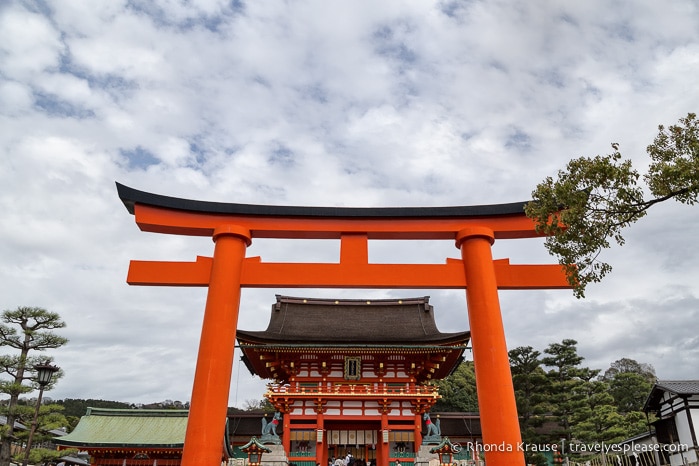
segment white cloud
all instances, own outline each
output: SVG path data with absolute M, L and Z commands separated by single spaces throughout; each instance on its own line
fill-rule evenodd
M 4 109 L 5 117 L 10 117 L 17 116 L 29 110 L 33 104 L 33 99 L 30 87 L 21 83 L 12 81 L 5 81 L 0 84 L 0 105 Z
M 39 14 L 24 11 L 20 8 L 11 5 L 0 10 L 0 51 L 2 58 L 4 71 L 9 78 L 22 79 L 31 79 L 34 74 L 40 73 L 49 68 L 58 66 L 63 47 L 58 33 L 51 25 L 47 19 Z
M 124 284 L 129 260 L 188 260 L 213 253 L 211 239 L 141 233 L 116 196 L 114 180 L 154 193 L 209 201 L 293 205 L 357 206 L 462 205 L 526 200 L 536 184 L 575 156 L 607 153 L 611 142 L 619 142 L 625 155 L 644 165 L 644 151 L 660 123 L 671 124 L 699 105 L 696 89 L 699 10 L 691 0 L 660 3 L 556 2 L 360 2 L 143 2 L 67 0 L 49 5 L 13 3 L 0 8 L 0 199 L 3 227 L 0 231 L 0 281 L 3 285 L 3 309 L 37 304 L 62 313 L 72 342 L 55 355 L 67 374 L 51 395 L 136 401 L 188 400 L 205 297 L 205 289 L 138 288 Z M 623 356 L 654 364 L 661 377 L 697 378 L 689 369 L 698 344 L 688 331 L 697 294 L 694 237 L 699 215 L 689 206 L 661 206 L 628 232 L 628 245 L 606 253 L 616 270 L 606 281 L 591 288 L 586 301 L 576 301 L 568 291 L 507 291 L 500 295 L 510 346 L 530 345 L 540 349 L 563 338 L 576 338 L 590 366 L 600 368 Z M 244 290 L 239 327 L 262 329 L 275 293 L 317 296 L 431 296 L 443 332 L 467 329 L 464 292 L 435 290 Z M 248 251 L 269 260 L 337 260 L 339 245 L 331 241 L 305 243 L 256 240 Z M 453 244 L 371 243 L 371 260 L 435 262 L 460 255 Z M 540 240 L 496 241 L 494 257 L 512 257 L 512 263 L 552 263 Z M 231 400 L 260 399 L 264 384 L 236 366 Z M 167 370 L 168 381 L 153 376 Z

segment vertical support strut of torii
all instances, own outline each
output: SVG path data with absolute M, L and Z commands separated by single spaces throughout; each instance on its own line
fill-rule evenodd
M 508 260 L 492 260 L 491 246 L 496 239 L 528 238 L 537 236 L 533 222 L 523 214 L 525 202 L 480 206 L 448 207 L 356 208 L 270 206 L 197 201 L 163 196 L 136 190 L 117 183 L 118 194 L 142 231 L 193 236 L 210 236 L 215 243 L 213 257 L 197 257 L 195 262 L 131 261 L 127 281 L 131 285 L 190 286 L 208 287 L 208 291 L 182 460 L 183 466 L 219 465 L 231 379 L 241 288 L 246 287 L 313 288 L 465 289 L 474 360 L 483 439 L 484 444 L 512 446 L 504 451 L 488 451 L 488 466 L 524 465 L 523 453 L 517 449 L 521 438 L 498 295 L 498 289 L 537 289 L 570 288 L 560 265 L 510 265 Z M 340 258 L 338 263 L 267 263 L 256 257 L 246 257 L 245 253 L 254 238 L 315 239 L 336 239 L 340 241 Z M 368 240 L 452 240 L 461 251 L 461 260 L 448 258 L 441 264 L 377 264 L 368 262 Z

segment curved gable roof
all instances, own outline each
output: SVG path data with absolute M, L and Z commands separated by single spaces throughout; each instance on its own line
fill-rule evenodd
M 183 447 L 188 416 L 188 410 L 141 410 L 94 408 L 88 408 L 86 415 L 82 417 L 74 430 L 70 433 L 54 440 L 57 445 L 88 447 L 142 447 L 179 448 Z
M 402 299 L 378 300 L 341 300 L 285 297 L 277 295 L 277 301 L 272 309 L 268 328 L 264 331 L 237 331 L 238 340 L 248 343 L 312 343 L 419 344 L 438 344 L 461 343 L 469 340 L 470 332 L 443 333 L 439 331 L 436 325 L 433 308 L 429 303 L 429 297 Z

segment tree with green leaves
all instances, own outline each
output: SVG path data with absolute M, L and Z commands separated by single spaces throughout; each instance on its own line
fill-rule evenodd
M 103 408 L 130 409 L 134 407 L 131 403 L 97 399 L 77 399 L 67 398 L 62 400 L 56 400 L 55 403 L 63 407 L 63 411 L 65 415 L 76 419 L 75 425 L 77 425 L 77 420 L 82 416 L 86 414 L 88 407 Z
M 0 346 L 12 349 L 12 354 L 0 355 L 0 392 L 9 396 L 8 403 L 1 409 L 7 421 L 0 432 L 0 466 L 9 466 L 11 457 L 11 446 L 17 437 L 14 427 L 16 421 L 21 421 L 28 424 L 32 421 L 35 407 L 19 404 L 20 396 L 38 389 L 38 385 L 35 381 L 34 365 L 51 361 L 50 357 L 38 357 L 35 353 L 58 348 L 67 343 L 67 339 L 54 333 L 53 330 L 65 327 L 65 323 L 58 314 L 39 307 L 19 307 L 15 310 L 5 310 L 0 319 Z M 49 390 L 60 376 L 59 371 L 54 377 L 52 382 L 45 387 Z
M 652 365 L 638 362 L 628 358 L 622 358 L 612 363 L 600 380 L 604 382 L 607 388 L 609 396 L 613 399 L 613 404 L 619 417 L 616 421 L 621 430 L 620 437 L 625 438 L 647 431 L 647 420 L 643 411 L 644 404 L 653 386 L 657 379 Z
M 519 347 L 510 351 L 510 360 L 515 392 L 522 429 L 522 438 L 525 443 L 535 443 L 557 442 L 562 438 L 587 442 L 616 442 L 648 430 L 646 420 L 641 408 L 655 379 L 653 366 L 625 358 L 614 362 L 602 377 L 599 370 L 581 366 L 584 358 L 577 353 L 577 341 L 565 338 L 562 342 L 549 344 L 543 357 L 531 347 Z M 557 423 L 558 428 L 541 430 L 544 421 Z M 527 460 L 535 464 L 538 458 L 532 457 Z M 549 369 L 545 372 L 541 366 Z
M 604 372 L 603 379 L 608 381 L 611 380 L 619 374 L 626 373 L 630 373 L 638 375 L 651 384 L 654 384 L 657 380 L 654 367 L 652 365 L 645 363 L 641 363 L 629 358 L 622 358 L 611 363 L 609 368 Z
M 441 380 L 434 382 L 437 384 L 441 397 L 431 409 L 435 412 L 478 412 L 478 406 L 474 365 L 472 361 L 463 361 L 451 375 Z
M 569 441 L 573 438 L 572 429 L 575 415 L 583 408 L 585 401 L 585 394 L 584 381 L 580 375 L 587 374 L 585 370 L 579 367 L 584 358 L 577 354 L 577 341 L 572 339 L 565 339 L 560 343 L 552 343 L 543 351 L 547 355 L 540 360 L 542 364 L 550 368 L 547 374 L 549 381 L 548 401 L 551 407 L 551 413 L 559 428 L 553 432 L 552 442 L 564 438 Z
M 623 416 L 619 414 L 612 404 L 601 404 L 592 409 L 588 407 L 580 411 L 576 417 L 577 418 L 572 429 L 575 438 L 585 443 L 601 442 L 614 443 L 627 438 L 626 433 L 626 429 Z
M 41 427 L 34 433 L 33 442 L 34 447 L 30 450 L 29 461 L 30 464 L 45 464 L 55 462 L 59 457 L 66 456 L 79 452 L 77 449 L 67 449 L 59 451 L 55 449 L 49 449 L 39 446 L 44 442 L 49 441 L 56 436 L 49 431 L 65 428 L 71 423 L 64 414 L 64 408 L 60 404 L 54 403 L 41 404 L 37 420 L 37 425 Z M 26 442 L 29 432 L 17 432 L 17 438 Z M 36 406 L 31 402 L 37 400 L 27 400 L 27 405 L 33 412 Z
M 49 464 L 57 464 L 60 458 L 70 456 L 76 456 L 79 451 L 77 448 L 69 448 L 60 450 L 43 448 L 32 448 L 29 458 L 28 464 L 40 465 Z
M 587 382 L 584 386 L 586 390 L 585 403 L 573 417 L 573 435 L 576 439 L 587 442 L 598 442 L 615 443 L 643 432 L 647 431 L 647 420 L 642 410 L 642 406 L 651 389 L 651 385 L 638 374 L 627 372 L 620 372 L 612 379 L 606 379 L 602 377 Z
M 572 417 L 572 426 L 571 431 L 574 438 L 588 443 L 595 442 L 612 442 L 624 439 L 625 430 L 623 424 L 624 419 L 617 411 L 613 398 L 610 394 L 608 384 L 604 381 L 597 378 L 601 371 L 584 368 L 578 372 L 578 377 L 582 382 L 579 387 L 579 391 L 582 395 L 582 403 Z
M 522 441 L 529 445 L 558 444 L 563 437 L 566 441 L 599 442 L 613 443 L 647 431 L 647 421 L 641 409 L 655 379 L 655 372 L 652 366 L 626 358 L 618 359 L 601 375 L 602 371 L 583 366 L 584 357 L 578 354 L 576 340 L 566 338 L 559 343 L 552 343 L 541 353 L 530 346 L 518 347 L 508 351 L 521 429 Z M 442 397 L 432 409 L 438 412 L 455 411 L 468 412 L 477 411 L 475 376 L 473 362 L 463 362 L 451 376 L 437 382 Z M 529 451 L 525 453 L 527 464 L 545 465 L 547 460 L 541 455 Z
M 569 162 L 565 170 L 559 170 L 556 179 L 548 177 L 532 191 L 532 200 L 525 208 L 526 214 L 535 221 L 537 231 L 546 235 L 545 246 L 552 255 L 556 256 L 563 267 L 576 297 L 583 298 L 587 284 L 598 282 L 612 270 L 611 265 L 600 260 L 601 251 L 610 247 L 611 240 L 622 246 L 625 242 L 623 230 L 645 216 L 649 208 L 656 204 L 672 199 L 685 204 L 694 205 L 699 195 L 699 121 L 694 113 L 680 119 L 678 124 L 667 127 L 659 126 L 659 133 L 646 149 L 651 161 L 647 173 L 642 177 L 629 160 L 623 160 L 617 143 L 612 144 L 612 153 L 602 156 L 577 158 Z M 652 196 L 646 200 L 643 186 L 638 184 L 642 178 Z
M 540 357 L 541 353 L 530 346 L 513 348 L 508 352 L 516 399 L 518 412 L 523 427 L 541 425 L 535 420 L 538 416 L 545 413 L 548 408 L 545 398 L 545 394 L 548 390 L 549 380 L 541 365 Z
M 547 442 L 547 438 L 539 433 L 539 429 L 546 420 L 546 415 L 551 409 L 547 396 L 550 389 L 550 384 L 546 373 L 541 366 L 540 352 L 530 346 L 514 348 L 508 352 L 517 407 L 520 420 L 520 427 L 523 444 L 542 444 Z M 525 459 L 527 464 L 537 465 L 547 465 L 546 457 L 539 452 L 525 451 Z

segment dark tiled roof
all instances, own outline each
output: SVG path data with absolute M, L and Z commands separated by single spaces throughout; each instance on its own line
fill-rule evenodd
M 687 396 L 699 394 L 699 380 L 667 380 L 665 381 L 657 381 L 645 402 L 643 410 L 646 412 L 653 411 L 657 411 L 660 407 L 660 402 L 665 392 L 669 392 L 679 396 Z
M 470 332 L 442 333 L 436 327 L 433 308 L 429 303 L 429 297 L 391 300 L 344 300 L 301 298 L 277 296 L 277 301 L 272 309 L 268 328 L 264 331 L 236 331 L 239 340 L 251 343 L 286 343 L 341 344 L 345 343 L 386 344 L 437 344 L 462 343 L 469 339 Z M 464 309 L 464 322 L 468 319 Z
M 675 381 L 656 381 L 656 387 L 666 390 L 679 395 L 686 395 L 699 394 L 699 380 L 679 380 Z

